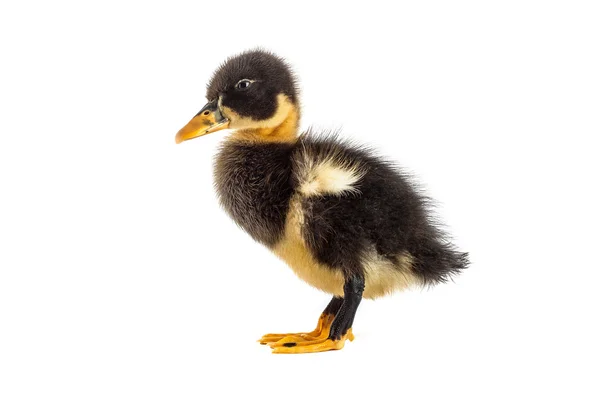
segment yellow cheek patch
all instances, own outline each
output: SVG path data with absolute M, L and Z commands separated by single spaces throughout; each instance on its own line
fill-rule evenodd
M 277 98 L 278 103 L 276 112 L 271 118 L 264 120 L 257 120 L 239 115 L 233 110 L 225 106 L 222 107 L 223 113 L 231 122 L 229 128 L 239 130 L 231 136 L 231 139 L 259 142 L 292 142 L 296 140 L 299 120 L 299 112 L 296 106 L 292 104 L 288 97 L 283 94 L 279 94 Z

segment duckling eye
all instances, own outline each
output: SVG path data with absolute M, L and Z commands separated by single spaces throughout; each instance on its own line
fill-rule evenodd
M 236 89 L 241 91 L 245 90 L 249 88 L 253 81 L 252 81 L 248 79 L 243 79 L 239 81 L 235 86 Z

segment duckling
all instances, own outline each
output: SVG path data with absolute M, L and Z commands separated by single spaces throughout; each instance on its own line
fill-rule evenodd
M 342 349 L 346 341 L 355 339 L 351 328 L 362 298 L 373 299 L 416 285 L 429 285 L 444 282 L 468 266 L 468 255 L 458 251 L 432 221 L 426 199 L 419 194 L 415 186 L 396 165 L 379 157 L 371 150 L 327 133 L 299 132 L 300 109 L 296 79 L 286 61 L 272 53 L 258 49 L 244 52 L 227 59 L 214 73 L 208 85 L 206 95 L 208 102 L 176 135 L 176 144 L 224 129 L 234 130 L 223 142 L 215 160 L 214 179 L 219 201 L 229 216 L 256 241 L 264 245 L 291 267 L 300 279 L 333 296 L 321 315 L 314 331 L 299 333 L 265 334 L 258 342 L 271 346 L 274 353 L 307 353 Z

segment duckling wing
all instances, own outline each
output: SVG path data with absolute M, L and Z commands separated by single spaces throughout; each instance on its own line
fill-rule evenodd
M 293 156 L 293 176 L 297 193 L 291 202 L 301 216 L 298 220 L 298 228 L 309 250 L 318 262 L 334 270 L 341 270 L 344 276 L 363 275 L 366 281 L 365 297 L 376 297 L 407 286 L 413 283 L 433 283 L 444 280 L 450 275 L 465 267 L 467 263 L 466 254 L 457 252 L 445 239 L 443 234 L 431 221 L 426 201 L 417 191 L 414 184 L 394 165 L 374 155 L 372 151 L 353 144 L 341 141 L 334 136 L 303 136 Z

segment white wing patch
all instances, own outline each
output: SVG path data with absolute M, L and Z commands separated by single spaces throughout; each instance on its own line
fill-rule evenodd
M 358 193 L 357 182 L 363 177 L 364 173 L 359 166 L 337 161 L 334 159 L 328 159 L 318 162 L 305 159 L 303 165 L 302 177 L 299 189 L 300 193 L 308 197 L 329 194 L 341 194 L 345 192 Z

